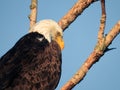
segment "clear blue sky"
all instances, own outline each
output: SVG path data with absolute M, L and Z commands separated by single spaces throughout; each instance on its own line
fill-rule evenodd
M 82 13 L 67 29 L 64 33 L 65 47 L 62 53 L 63 53 L 62 58 L 63 56 L 62 63 L 62 74 L 60 82 L 56 90 L 59 90 L 61 86 L 67 82 L 79 68 L 93 50 L 96 43 L 99 26 L 101 11 L 99 2 L 97 2 L 93 4 Z M 8 51 L 18 40 L 20 38 L 27 33 L 28 33 L 29 27 L 29 21 L 28 16 L 30 12 L 29 7 L 31 0 L 11 0 L 5 1 L 7 0 L 1 0 L 0 5 L 0 53 L 0 57 Z M 120 70 L 119 72 L 120 64 L 120 36 L 119 34 L 110 46 L 110 47 L 115 48 L 117 48 L 113 50 L 106 53 L 100 60 L 100 61 L 95 64 L 90 70 L 87 74 L 83 81 L 76 86 L 73 90 L 120 90 Z M 37 0 L 39 1 L 38 6 L 38 16 L 37 20 L 48 19 L 52 19 L 58 21 L 62 18 L 61 17 L 65 15 L 70 8 L 74 5 L 77 0 Z M 106 0 L 107 16 L 107 20 L 105 33 L 108 33 L 110 29 L 114 26 L 117 21 L 120 20 L 120 11 L 119 13 L 120 5 L 120 0 Z

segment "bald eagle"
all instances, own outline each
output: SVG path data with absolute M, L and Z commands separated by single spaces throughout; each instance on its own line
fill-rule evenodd
M 0 58 L 0 90 L 55 90 L 56 86 L 57 86 L 60 79 L 61 73 L 61 52 L 64 47 L 63 35 L 62 30 L 56 22 L 48 19 L 49 20 L 43 20 L 37 23 L 31 28 L 29 33 L 24 36 L 4 55 Z

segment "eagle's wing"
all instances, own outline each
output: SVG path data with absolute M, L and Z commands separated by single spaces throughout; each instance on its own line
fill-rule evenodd
M 50 46 L 48 42 L 44 37 L 44 36 L 37 33 L 29 33 L 21 38 L 15 45 L 15 46 L 8 51 L 5 55 L 0 58 L 0 90 L 8 88 L 9 89 L 22 89 L 29 90 L 30 88 L 34 89 L 35 88 L 39 89 L 42 88 L 47 87 L 46 90 L 51 90 L 50 87 L 53 88 L 55 88 L 58 83 L 60 77 L 61 53 L 59 48 L 54 41 L 53 43 L 55 43 L 55 47 L 51 44 Z M 50 85 L 49 87 L 49 83 L 53 83 Z M 52 69 L 51 66 L 51 65 L 53 65 Z M 49 81 L 51 82 L 47 82 L 47 80 Z M 52 52 L 53 50 L 54 52 L 54 53 Z M 53 79 L 52 81 L 50 80 Z M 57 59 L 57 63 L 56 61 Z M 45 90 L 44 88 L 43 90 Z M 48 75 L 49 74 L 51 75 Z

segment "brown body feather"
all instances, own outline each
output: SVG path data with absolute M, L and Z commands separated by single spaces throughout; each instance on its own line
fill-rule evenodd
M 21 38 L 15 45 L 15 46 L 8 51 L 5 55 L 1 57 L 0 62 L 0 90 L 54 90 L 56 87 L 59 81 L 61 74 L 61 51 L 59 46 L 55 41 L 51 41 L 51 43 L 50 43 L 45 39 L 43 35 L 39 34 L 36 32 L 32 33 L 30 33 Z

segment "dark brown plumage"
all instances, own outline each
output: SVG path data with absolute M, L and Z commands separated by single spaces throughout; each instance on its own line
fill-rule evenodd
M 59 46 L 56 42 L 52 40 L 50 44 L 47 40 L 46 40 L 44 36 L 36 32 L 32 33 L 30 33 L 24 36 L 16 43 L 14 47 L 9 50 L 5 55 L 0 58 L 0 90 L 54 90 L 56 87 L 59 81 L 61 74 L 61 51 Z

